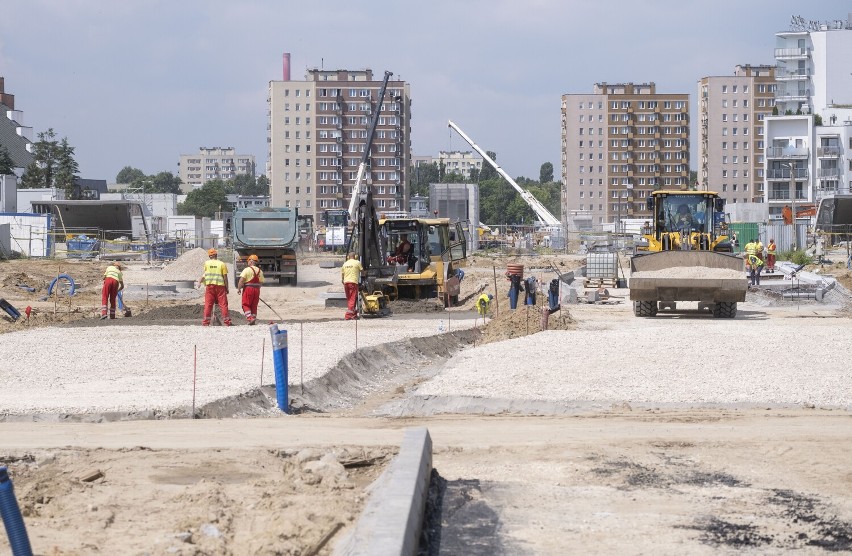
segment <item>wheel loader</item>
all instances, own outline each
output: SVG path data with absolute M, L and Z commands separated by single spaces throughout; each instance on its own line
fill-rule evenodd
M 676 310 L 678 301 L 699 301 L 699 309 L 709 310 L 714 317 L 733 318 L 736 314 L 738 302 L 744 302 L 748 284 L 744 271 L 744 261 L 733 253 L 733 247 L 728 238 L 724 210 L 724 201 L 716 192 L 700 191 L 657 190 L 647 199 L 647 209 L 652 215 L 644 227 L 643 234 L 648 246 L 631 258 L 630 297 L 636 317 L 653 317 L 661 310 Z

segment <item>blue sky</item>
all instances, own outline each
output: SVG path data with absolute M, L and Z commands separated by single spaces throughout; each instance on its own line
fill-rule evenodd
M 291 52 L 292 78 L 301 79 L 308 67 L 371 69 L 379 76 L 387 69 L 411 84 L 413 154 L 432 155 L 441 150 L 469 150 L 464 140 L 446 127 L 452 119 L 483 148 L 497 152 L 497 161 L 510 175 L 537 178 L 542 162 L 552 162 L 558 176 L 560 161 L 560 95 L 591 92 L 594 82 L 655 82 L 659 92 L 690 94 L 693 105 L 698 79 L 708 75 L 729 75 L 736 64 L 771 64 L 776 32 L 788 29 L 793 14 L 812 20 L 847 19 L 852 6 L 848 1 L 828 0 L 807 4 L 788 0 L 719 0 L 711 2 L 664 0 L 605 1 L 543 0 L 324 1 L 319 2 L 188 0 L 6 0 L 0 14 L 0 75 L 35 133 L 51 127 L 74 146 L 82 177 L 113 181 L 117 172 L 127 164 L 151 173 L 177 170 L 178 155 L 194 153 L 201 146 L 233 146 L 241 153 L 255 154 L 261 172 L 266 162 L 266 98 L 268 81 L 281 79 L 282 52 Z M 693 161 L 698 146 L 692 139 Z

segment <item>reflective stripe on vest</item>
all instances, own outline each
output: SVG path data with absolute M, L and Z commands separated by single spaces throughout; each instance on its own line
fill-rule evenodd
M 749 256 L 754 256 L 757 251 L 757 245 L 754 243 L 748 243 L 745 248 L 746 252 Z
M 225 285 L 225 279 L 226 267 L 224 263 L 216 259 L 210 259 L 204 263 L 204 277 L 205 285 Z
M 122 282 L 122 275 L 119 269 L 112 265 L 108 266 L 104 274 L 104 278 L 111 278 L 118 282 Z
M 767 251 L 769 255 L 770 254 L 774 255 L 776 251 L 776 247 L 775 244 L 771 244 L 767 247 Z

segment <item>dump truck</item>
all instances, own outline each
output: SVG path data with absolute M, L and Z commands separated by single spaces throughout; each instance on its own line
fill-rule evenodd
M 647 201 L 647 208 L 652 216 L 643 228 L 643 236 L 647 243 L 645 250 L 637 252 L 630 260 L 631 277 L 629 281 L 630 295 L 635 315 L 641 317 L 654 317 L 661 310 L 676 310 L 678 301 L 698 301 L 698 308 L 711 311 L 714 317 L 732 318 L 736 315 L 737 303 L 745 300 L 748 284 L 744 270 L 744 261 L 732 253 L 733 247 L 728 238 L 723 199 L 712 191 L 689 191 L 660 190 L 652 192 Z
M 262 208 L 258 209 L 238 209 L 232 214 L 231 225 L 232 244 L 234 255 L 234 280 L 237 285 L 241 271 L 247 266 L 247 257 L 253 253 L 259 257 L 258 265 L 267 280 L 277 279 L 280 285 L 297 285 L 297 270 L 296 249 L 299 239 L 298 213 L 296 209 L 286 208 Z

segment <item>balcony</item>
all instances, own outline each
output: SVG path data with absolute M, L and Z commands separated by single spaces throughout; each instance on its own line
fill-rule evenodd
M 818 168 L 818 178 L 823 179 L 837 179 L 841 174 L 840 168 Z
M 811 49 L 807 48 L 779 48 L 774 50 L 774 57 L 778 60 L 796 60 L 809 58 L 811 54 Z
M 778 90 L 776 94 L 776 101 L 807 101 L 811 94 L 810 89 L 796 89 L 794 90 Z
M 791 200 L 789 192 L 789 189 L 776 189 L 774 190 L 770 190 L 767 195 L 768 200 L 774 202 L 790 202 Z M 796 201 L 806 201 L 806 196 L 803 191 L 797 189 L 796 194 Z
M 805 80 L 809 79 L 812 75 L 811 71 L 807 69 L 798 69 L 796 70 L 782 70 L 776 71 L 775 78 L 779 81 L 786 81 Z
M 824 146 L 818 148 L 818 157 L 825 158 L 838 158 L 841 153 L 841 148 L 838 146 Z
M 767 172 L 767 178 L 771 180 L 790 180 L 790 168 L 784 168 L 782 169 L 769 169 Z M 794 175 L 795 179 L 808 179 L 808 170 L 805 168 L 796 168 Z
M 766 147 L 766 154 L 767 158 L 776 159 L 800 159 L 798 158 L 804 159 L 809 156 L 809 149 L 805 147 Z

